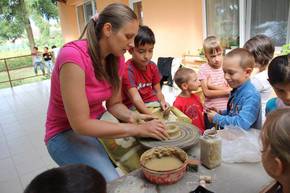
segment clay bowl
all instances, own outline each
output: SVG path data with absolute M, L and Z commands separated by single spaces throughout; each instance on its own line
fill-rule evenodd
M 186 152 L 179 148 L 175 147 L 164 147 L 158 146 L 160 147 L 155 147 L 150 149 L 146 151 L 141 155 L 140 162 L 141 167 L 145 177 L 151 182 L 155 184 L 172 184 L 176 182 L 181 179 L 184 175 L 186 171 L 188 158 Z M 168 165 L 158 163 L 154 169 L 153 168 L 152 166 L 149 167 L 148 163 L 154 159 L 156 159 L 159 161 L 165 159 L 166 159 L 170 158 L 178 159 L 180 163 L 176 164 L 176 166 L 177 167 L 173 166 L 168 167 Z

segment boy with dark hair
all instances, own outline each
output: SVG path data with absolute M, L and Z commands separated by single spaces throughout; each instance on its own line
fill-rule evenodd
M 50 53 L 48 47 L 46 47 L 44 48 L 43 59 L 45 64 L 47 68 L 47 74 L 49 78 L 52 72 L 53 67 L 52 58 L 53 56 L 51 52 Z
M 199 130 L 202 135 L 206 127 L 205 126 L 204 119 L 203 106 L 200 100 L 199 96 L 193 93 L 192 92 L 197 90 L 200 85 L 200 83 L 194 70 L 193 70 L 189 68 L 182 68 L 178 69 L 174 76 L 174 80 L 177 85 L 181 90 L 181 92 L 174 101 L 173 106 L 177 108 L 185 114 L 192 120 L 192 124 L 196 126 Z
M 104 178 L 98 171 L 91 167 L 81 164 L 74 164 L 72 165 L 67 165 L 62 167 L 56 168 L 51 169 L 44 172 L 35 177 L 26 188 L 23 193 L 106 193 L 106 182 Z
M 140 113 L 151 114 L 151 111 L 146 107 L 146 103 L 155 102 L 159 102 L 162 109 L 164 110 L 168 108 L 168 104 L 167 104 L 161 91 L 160 84 L 160 74 L 156 64 L 151 61 L 155 42 L 154 34 L 150 28 L 146 26 L 140 26 L 138 33 L 134 40 L 134 47 L 129 50 L 133 58 L 127 61 L 124 76 L 122 81 L 123 83 L 123 103 L 131 109 L 134 105 Z
M 268 80 L 268 72 L 267 68 L 273 57 L 275 49 L 274 45 L 271 39 L 265 35 L 256 35 L 247 41 L 244 46 L 245 49 L 249 50 L 254 57 L 255 59 L 255 66 L 258 70 L 258 71 L 251 79 L 252 84 L 253 84 L 260 93 L 261 94 L 262 114 L 262 122 L 264 122 L 265 118 L 265 109 L 267 101 L 270 99 L 273 93 L 273 90 Z
M 273 88 L 277 96 L 277 97 L 271 99 L 267 101 L 266 106 L 266 115 L 270 112 L 277 109 L 284 108 L 290 108 L 290 54 L 286 55 L 283 55 L 275 57 L 271 62 L 268 69 L 268 75 L 269 79 L 268 80 Z
M 250 76 L 253 70 L 255 63 L 254 57 L 252 55 L 249 51 L 243 48 L 238 48 L 233 50 L 226 55 L 224 59 L 223 70 L 225 74 L 225 78 L 230 87 L 233 89 L 230 95 L 226 110 L 222 112 L 218 112 L 212 109 L 207 112 L 209 120 L 221 127 L 224 127 L 230 125 L 239 127 L 246 130 L 252 128 L 261 129 L 261 99 L 260 94 L 253 85 L 250 80 Z

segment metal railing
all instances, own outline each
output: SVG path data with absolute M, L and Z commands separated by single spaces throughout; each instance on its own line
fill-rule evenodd
M 45 76 L 45 74 L 36 75 L 38 74 L 30 75 L 25 75 L 20 78 L 13 78 L 11 75 L 13 72 L 21 69 L 30 68 L 32 69 L 32 73 L 30 74 L 34 73 L 33 70 L 33 66 L 32 57 L 29 53 L 29 55 L 24 55 L 12 57 L 2 58 L 0 60 L 0 73 L 7 73 L 8 79 L 3 81 L 3 78 L 0 77 L 0 85 L 4 83 L 4 84 L 9 82 L 11 89 L 13 86 L 13 82 L 27 79 L 32 78 L 43 76 Z M 14 62 L 11 60 L 15 60 L 20 59 L 22 58 L 23 59 L 22 61 Z

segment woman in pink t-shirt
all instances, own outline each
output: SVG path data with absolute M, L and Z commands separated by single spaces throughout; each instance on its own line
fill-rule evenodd
M 145 119 L 150 117 L 148 115 L 136 114 L 130 111 L 126 106 L 122 104 L 121 91 L 121 79 L 124 69 L 124 60 L 123 55 L 133 42 L 135 36 L 138 30 L 138 22 L 137 17 L 131 9 L 122 4 L 111 4 L 104 9 L 97 18 L 97 15 L 89 21 L 86 28 L 86 35 L 87 39 L 71 42 L 64 45 L 59 54 L 52 74 L 51 83 L 51 92 L 47 116 L 45 141 L 50 154 L 57 164 L 62 165 L 76 163 L 82 163 L 93 167 L 100 171 L 108 182 L 118 177 L 118 175 L 105 150 L 96 137 L 109 138 L 115 138 L 131 136 L 153 137 L 159 139 L 164 139 L 168 136 L 165 131 L 164 124 L 160 121 L 154 120 L 139 125 L 133 124 L 139 119 Z M 99 120 L 106 109 L 117 118 L 125 123 L 115 123 Z M 106 101 L 106 108 L 102 104 Z

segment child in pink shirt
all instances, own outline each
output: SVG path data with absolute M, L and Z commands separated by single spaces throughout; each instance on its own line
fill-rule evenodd
M 205 99 L 204 105 L 205 109 L 209 109 L 214 108 L 219 111 L 222 111 L 226 109 L 229 94 L 231 90 L 229 86 L 227 85 L 222 68 L 223 58 L 223 51 L 221 46 L 218 40 L 215 36 L 209 36 L 204 40 L 203 47 L 206 59 L 207 59 L 208 63 L 202 64 L 200 67 L 198 76 L 200 81 L 201 81 L 201 85 Z M 205 120 L 207 130 L 213 126 L 208 121 L 206 114 L 205 115 Z

